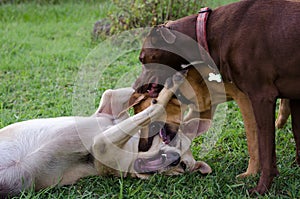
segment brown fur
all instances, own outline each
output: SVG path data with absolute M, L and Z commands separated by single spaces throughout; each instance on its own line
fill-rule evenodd
M 175 128 L 174 125 L 178 127 L 183 120 L 182 115 L 181 105 L 179 101 L 175 98 L 172 98 L 166 106 L 166 111 L 165 109 L 166 115 L 166 120 L 168 124 L 169 125 L 174 127 Z M 147 93 L 144 94 L 134 93 L 132 97 L 134 101 L 140 97 L 142 95 L 144 96 L 143 97 L 140 102 L 140 103 L 134 106 L 134 114 L 136 114 L 140 112 L 150 106 L 152 102 L 155 98 L 151 98 Z M 152 145 L 153 135 L 149 135 L 148 131 L 142 131 L 142 132 L 139 144 L 139 151 L 147 151 Z M 174 132 L 178 132 L 176 131 L 179 129 L 174 129 Z
M 232 83 L 226 82 L 228 83 L 224 83 L 225 90 L 227 95 L 226 100 L 235 100 L 240 108 L 244 122 L 246 133 L 248 149 L 250 159 L 249 159 L 247 171 L 237 176 L 239 177 L 246 177 L 250 175 L 254 175 L 258 173 L 259 169 L 258 146 L 257 135 L 255 125 L 256 125 L 254 116 L 249 98 L 243 93 Z M 223 102 L 224 98 L 216 99 L 216 104 L 210 104 L 212 103 L 209 97 L 210 95 L 209 91 L 205 85 L 205 83 L 202 79 L 202 76 L 193 68 L 189 70 L 187 77 L 187 81 L 192 86 L 192 92 L 185 83 L 179 88 L 182 94 L 187 98 L 192 101 L 195 106 L 193 106 L 193 112 L 188 115 L 186 119 L 194 118 L 200 115 L 202 119 L 203 118 L 211 119 L 211 107 Z M 203 68 L 202 74 L 207 74 L 211 70 L 207 68 Z M 220 88 L 217 83 L 213 83 L 216 85 L 213 85 L 216 91 Z M 191 95 L 191 94 L 195 93 L 195 96 Z M 221 92 L 220 90 L 215 92 Z
M 250 129 L 246 129 L 247 133 L 253 135 L 253 142 L 255 142 L 255 130 L 257 129 L 261 175 L 259 183 L 251 192 L 265 193 L 271 185 L 273 178 L 279 173 L 276 166 L 275 143 L 275 104 L 277 98 L 290 98 L 293 131 L 297 148 L 297 161 L 300 165 L 300 127 L 296 121 L 300 121 L 300 88 L 294 85 L 299 85 L 300 67 L 300 25 L 300 6 L 299 1 L 271 0 L 246 0 L 224 6 L 212 11 L 209 17 L 207 25 L 207 41 L 211 57 L 218 67 L 224 81 L 227 94 L 237 94 L 237 98 L 232 96 L 239 104 L 245 121 Z M 176 70 L 180 70 L 180 66 L 194 60 L 198 60 L 199 52 L 196 45 L 190 45 L 185 49 L 184 43 L 178 35 L 176 42 L 171 45 L 164 45 L 170 47 L 175 46 L 185 53 L 183 57 L 189 59 L 185 59 L 167 51 L 148 48 L 143 48 L 140 55 L 140 59 L 143 64 L 158 63 L 170 66 Z M 178 31 L 196 40 L 195 26 L 196 22 L 196 14 L 175 21 L 169 24 L 168 29 Z M 142 74 L 135 84 L 136 88 L 142 80 L 150 82 L 150 78 L 154 76 L 164 78 L 158 70 L 145 65 Z M 203 91 L 201 98 L 209 99 L 209 95 Z M 249 147 L 249 152 L 256 151 L 258 147 Z M 163 39 L 158 39 L 161 46 L 163 46 Z M 149 36 L 155 35 L 155 30 Z M 238 102 L 239 98 L 245 103 Z M 254 121 L 251 106 L 255 117 Z
M 172 138 L 171 145 L 174 145 L 175 137 L 178 132 L 180 137 L 182 133 L 186 134 L 191 134 L 193 138 L 207 131 L 210 120 L 198 120 L 196 125 L 199 125 L 197 131 L 197 126 L 192 126 L 192 129 L 185 128 L 185 130 L 181 129 L 180 126 L 184 126 L 194 120 L 190 119 L 189 121 L 183 122 L 183 116 L 182 111 L 186 109 L 186 106 L 181 104 L 176 98 L 171 98 L 165 108 L 165 117 L 164 119 L 169 128 L 167 133 L 172 134 Z M 170 168 L 163 174 L 168 175 L 177 175 L 188 172 L 195 172 L 199 171 L 203 174 L 207 174 L 213 172 L 209 165 L 202 161 L 196 161 L 193 156 L 189 147 L 185 150 L 180 150 L 184 152 L 181 157 L 180 164 L 172 168 Z M 143 152 L 152 151 L 157 147 L 157 142 L 162 143 L 162 139 L 157 137 L 158 131 L 153 135 L 149 135 L 150 126 L 147 126 L 141 130 L 139 145 L 139 151 L 145 151 Z M 150 97 L 148 93 L 142 94 L 138 93 L 134 93 L 130 99 L 136 102 L 137 98 L 141 100 L 133 106 L 135 115 L 144 110 L 152 104 L 155 98 Z M 182 146 L 186 144 L 181 143 Z M 141 175 L 138 176 L 141 177 Z

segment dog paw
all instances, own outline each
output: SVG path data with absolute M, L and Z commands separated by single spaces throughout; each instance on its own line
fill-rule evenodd
M 250 190 L 249 191 L 249 192 L 251 195 L 256 194 L 262 195 L 266 193 L 270 188 L 274 177 L 278 175 L 279 173 L 276 168 L 273 172 L 273 176 L 272 174 L 270 175 L 266 175 L 262 173 L 258 184 L 256 187 Z
M 258 195 L 262 195 L 266 193 L 267 191 L 267 189 L 266 188 L 262 188 L 257 186 L 257 187 L 254 188 L 249 190 L 250 191 L 248 191 L 251 196 Z
M 256 172 L 246 172 L 242 173 L 236 176 L 237 179 L 241 179 L 254 176 L 258 173 Z
M 183 83 L 184 79 L 184 77 L 185 77 L 187 73 L 185 72 L 177 72 L 173 77 L 173 81 L 178 84 Z
M 168 89 L 169 89 L 175 86 L 178 86 L 184 82 L 186 74 L 185 72 L 181 73 L 182 72 L 176 72 L 173 76 L 168 78 L 166 81 L 164 86 Z

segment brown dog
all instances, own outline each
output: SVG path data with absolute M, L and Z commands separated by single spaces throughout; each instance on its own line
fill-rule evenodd
M 218 8 L 210 13 L 206 27 L 208 48 L 211 56 L 221 74 L 225 85 L 226 93 L 233 89 L 233 95 L 237 94 L 245 98 L 250 97 L 245 106 L 238 103 L 247 122 L 246 112 L 251 116 L 251 106 L 254 113 L 255 120 L 251 119 L 253 127 L 257 121 L 261 175 L 258 185 L 251 192 L 265 193 L 271 185 L 273 179 L 278 173 L 276 165 L 275 142 L 275 104 L 277 98 L 286 98 L 290 99 L 293 132 L 295 137 L 297 149 L 297 161 L 300 165 L 300 140 L 299 135 L 300 127 L 295 121 L 300 121 L 300 89 L 294 86 L 300 83 L 300 25 L 300 1 L 276 0 L 246 0 Z M 182 64 L 195 66 L 198 71 L 212 69 L 206 66 L 197 66 L 193 63 L 199 61 L 199 53 L 198 46 L 185 40 L 178 32 L 182 33 L 196 41 L 197 37 L 196 29 L 197 15 L 192 15 L 169 23 L 165 26 L 156 27 L 146 39 L 144 44 L 149 46 L 142 49 L 139 60 L 144 64 L 142 74 L 133 86 L 143 93 L 145 87 L 138 88 L 141 84 L 142 80 L 146 83 L 153 83 L 147 88 L 151 93 L 159 90 L 157 84 L 173 72 L 168 72 L 162 75 L 162 71 L 166 69 L 161 65 L 166 65 L 176 70 L 182 70 Z M 212 71 L 201 73 L 198 83 L 202 88 L 197 89 L 200 91 L 208 85 L 204 81 Z M 210 104 L 211 100 L 208 92 L 202 92 L 197 96 L 203 99 L 204 104 Z M 218 85 L 209 85 L 213 92 L 213 97 L 218 99 Z M 180 56 L 174 52 L 181 52 Z M 192 74 L 189 70 L 188 77 Z M 247 135 L 249 130 L 246 125 Z M 217 84 L 215 81 L 209 84 Z M 253 149 L 249 148 L 250 154 Z

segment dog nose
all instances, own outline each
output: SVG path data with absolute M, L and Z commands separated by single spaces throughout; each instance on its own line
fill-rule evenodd
M 141 63 L 144 63 L 145 54 L 144 51 L 142 51 L 139 56 L 139 59 Z

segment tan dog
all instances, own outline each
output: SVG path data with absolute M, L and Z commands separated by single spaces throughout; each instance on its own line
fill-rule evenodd
M 153 151 L 157 145 L 153 143 L 162 142 L 171 146 L 175 146 L 177 141 L 176 137 L 181 135 L 182 132 L 192 140 L 196 137 L 200 135 L 207 130 L 210 125 L 210 120 L 204 119 L 202 118 L 197 128 L 198 119 L 193 119 L 186 121 L 182 123 L 183 119 L 182 111 L 186 109 L 186 106 L 180 103 L 177 99 L 173 97 L 168 103 L 165 110 L 166 116 L 166 123 L 159 121 L 153 122 L 146 127 L 141 129 L 141 133 L 139 145 L 139 151 Z M 170 175 L 176 175 L 181 174 L 185 172 L 192 172 L 199 171 L 203 174 L 211 173 L 211 169 L 209 165 L 202 161 L 197 161 L 195 160 L 189 147 L 190 144 L 182 145 L 181 151 L 185 151 L 185 153 L 181 156 L 181 160 L 179 165 L 170 169 L 163 174 Z M 151 98 L 148 93 L 143 94 L 135 93 L 131 98 L 138 104 L 134 106 L 134 113 L 136 114 L 150 106 L 154 98 Z M 157 136 L 158 133 L 161 136 Z
M 246 133 L 249 156 L 250 156 L 247 171 L 237 176 L 238 177 L 246 177 L 250 175 L 254 175 L 258 173 L 260 168 L 259 164 L 258 147 L 258 142 L 257 138 L 256 125 L 254 116 L 249 98 L 243 93 L 232 83 L 224 82 L 224 88 L 220 87 L 218 82 L 211 82 L 210 86 L 214 88 L 214 91 L 220 93 L 224 92 L 225 87 L 226 97 L 223 97 L 216 99 L 212 102 L 210 98 L 203 97 L 212 95 L 205 84 L 206 84 L 201 75 L 208 75 L 211 71 L 211 69 L 207 67 L 203 67 L 201 70 L 201 74 L 194 68 L 191 68 L 188 72 L 187 76 L 187 80 L 179 89 L 182 95 L 190 101 L 192 105 L 190 110 L 185 119 L 185 120 L 189 120 L 192 118 L 196 118 L 198 117 L 210 119 L 212 118 L 213 111 L 211 111 L 211 106 L 213 110 L 219 104 L 225 102 L 223 101 L 235 100 L 239 107 L 243 118 Z
M 34 186 L 36 190 L 57 185 L 73 184 L 80 178 L 92 175 L 104 175 L 129 176 L 144 178 L 154 172 L 170 174 L 178 174 L 177 169 L 183 172 L 189 167 L 190 171 L 203 170 L 211 173 L 210 167 L 204 163 L 198 163 L 191 161 L 180 164 L 186 157 L 193 160 L 189 150 L 191 140 L 197 135 L 191 130 L 203 126 L 205 131 L 210 126 L 210 121 L 193 120 L 181 125 L 181 129 L 184 129 L 184 134 L 180 129 L 172 145 L 161 144 L 160 137 L 156 136 L 150 149 L 146 152 L 138 152 L 139 134 L 142 127 L 156 120 L 164 121 L 164 108 L 180 83 L 176 81 L 171 88 L 163 90 L 154 104 L 143 111 L 131 117 L 124 111 L 128 106 L 128 102 L 134 90 L 130 88 L 109 90 L 104 93 L 97 111 L 93 117 L 65 117 L 31 120 L 10 125 L 0 130 L 0 197 L 4 198 L 11 195 L 15 195 L 22 191 Z

